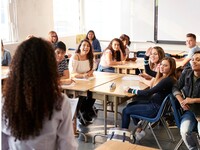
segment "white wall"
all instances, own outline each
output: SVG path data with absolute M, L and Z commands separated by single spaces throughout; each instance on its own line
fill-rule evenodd
M 27 36 L 28 35 L 32 34 L 36 36 L 43 37 L 47 37 L 48 32 L 51 30 L 53 30 L 53 1 L 51 0 L 18 0 L 17 3 L 17 16 L 18 24 L 19 42 L 24 40 Z
M 16 48 L 20 42 L 22 42 L 27 36 L 28 35 L 32 34 L 39 37 L 47 38 L 47 35 L 50 30 L 53 30 L 54 25 L 53 16 L 53 0 L 18 0 L 17 3 L 17 10 L 18 10 L 17 14 L 18 18 L 17 17 L 18 22 L 19 32 L 19 42 L 10 44 L 5 44 L 5 48 L 6 48 L 11 51 L 10 52 L 13 57 Z M 187 50 L 186 46 L 184 45 L 177 45 L 157 44 L 145 42 L 138 42 L 136 43 L 132 43 L 130 49 L 133 50 L 146 50 L 148 47 L 157 45 L 161 46 L 165 50 L 178 50 L 182 51 L 183 50 Z M 59 40 L 63 41 L 66 44 L 67 48 L 77 48 L 76 40 L 76 36 L 72 36 L 64 37 L 59 37 Z M 100 41 L 102 48 L 103 49 L 104 49 L 108 46 L 109 42 L 110 41 L 106 42 Z

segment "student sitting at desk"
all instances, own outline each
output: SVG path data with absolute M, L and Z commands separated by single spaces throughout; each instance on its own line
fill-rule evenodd
M 93 76 L 93 73 L 96 67 L 94 61 L 94 59 L 92 47 L 91 43 L 86 39 L 85 39 L 80 42 L 80 43 L 77 50 L 76 50 L 74 55 L 70 58 L 69 65 L 69 69 L 71 77 L 83 79 L 85 78 L 86 79 Z M 93 106 L 95 101 L 96 100 L 91 98 L 91 95 L 88 91 L 88 95 L 87 97 L 81 96 L 79 97 L 79 101 L 77 110 L 80 110 L 85 120 L 89 122 L 92 121 L 92 117 L 94 116 Z M 83 122 L 79 116 L 77 117 L 79 118 L 81 123 L 84 125 Z
M 200 51 L 196 51 L 193 56 L 191 62 L 191 69 L 186 69 L 181 75 L 178 81 L 174 86 L 172 90 L 173 94 L 176 98 L 180 104 L 180 105 L 184 111 L 180 119 L 180 132 L 183 140 L 189 150 L 195 150 L 199 149 L 199 147 L 196 143 L 195 136 L 191 135 L 193 131 L 197 130 L 199 137 L 200 131 L 200 109 L 199 111 L 200 105 L 200 91 L 199 93 L 200 85 Z
M 63 84 L 70 84 L 74 81 L 68 78 L 71 76 L 69 74 L 68 65 L 68 61 L 66 57 L 65 59 L 66 48 L 65 44 L 61 41 L 60 41 L 56 44 L 55 49 L 55 51 L 56 59 L 58 67 L 58 71 L 61 81 L 60 79 L 62 85 Z
M 165 56 L 164 50 L 160 47 L 158 46 L 154 46 L 156 47 L 152 47 L 148 48 L 146 52 L 144 57 L 144 61 L 145 73 L 140 73 L 139 75 L 145 79 L 147 80 L 151 80 L 152 78 L 156 76 L 156 74 L 159 69 L 160 63 Z M 144 80 L 143 80 L 145 83 L 149 85 L 149 82 Z
M 162 102 L 167 95 L 171 92 L 173 85 L 174 84 L 176 80 L 175 76 L 176 64 L 174 59 L 170 57 L 165 57 L 161 62 L 159 69 L 156 75 L 155 79 L 153 79 L 151 84 L 150 89 L 144 90 L 133 89 L 129 88 L 125 89 L 126 92 L 132 93 L 137 95 L 137 96 L 133 98 L 133 102 L 129 103 L 123 110 L 122 115 L 122 128 L 124 128 L 128 129 L 130 121 L 130 115 L 133 114 L 142 115 L 146 117 L 154 117 L 156 116 Z M 141 137 L 145 135 L 143 130 L 139 127 L 136 131 L 136 140 L 140 140 Z M 135 118 L 132 118 L 135 125 L 139 122 L 139 120 Z
M 124 34 L 122 34 L 119 39 L 122 41 L 125 48 L 126 57 L 129 57 L 129 53 L 130 53 L 129 47 L 131 43 L 130 41 L 130 37 L 128 35 Z
M 74 137 L 72 125 L 72 116 L 70 103 L 67 96 L 61 93 L 59 82 L 58 84 L 59 76 L 57 70 L 57 65 L 55 57 L 55 53 L 51 45 L 47 41 L 40 38 L 33 37 L 26 40 L 19 45 L 11 63 L 9 76 L 6 83 L 3 92 L 2 105 L 2 150 L 31 150 L 35 149 L 40 150 L 64 150 L 68 149 L 73 150 L 77 150 L 77 143 Z
M 9 51 L 4 48 L 3 42 L 1 39 L 1 63 L 2 61 L 1 65 L 4 66 L 9 66 L 11 62 L 11 56 Z
M 184 59 L 182 63 L 182 67 L 190 67 L 189 61 L 193 58 L 192 57 L 196 51 L 200 51 L 200 49 L 196 44 L 196 35 L 192 33 L 188 33 L 186 36 L 186 45 L 189 49 L 188 55 Z
M 93 30 L 92 30 L 88 31 L 88 32 L 86 36 L 86 39 L 89 40 L 92 45 L 94 52 L 101 52 L 101 48 L 99 40 L 97 39 Z
M 108 47 L 104 50 L 102 55 L 100 61 L 98 69 L 98 71 L 103 72 L 113 72 L 113 74 L 115 69 L 111 66 L 114 65 L 120 65 L 125 64 L 125 57 L 126 59 L 125 49 L 121 40 L 117 38 L 115 38 L 109 43 Z

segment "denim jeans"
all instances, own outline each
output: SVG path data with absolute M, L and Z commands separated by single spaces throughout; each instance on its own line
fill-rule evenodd
M 114 73 L 115 71 L 116 70 L 112 67 L 110 67 L 106 68 L 102 66 L 99 64 L 97 71 L 102 72 L 107 72 Z
M 133 114 L 140 115 L 146 117 L 154 117 L 156 116 L 159 109 L 159 106 L 157 106 L 153 103 L 149 101 L 135 101 L 130 103 L 123 109 L 122 116 L 122 128 L 124 128 L 128 129 L 130 122 L 130 115 Z M 135 125 L 139 122 L 139 120 L 135 118 L 132 118 Z
M 196 139 L 194 139 L 193 135 L 192 137 L 192 132 L 196 130 L 197 130 L 197 121 L 194 114 L 190 111 L 186 111 L 182 116 L 181 118 L 180 131 L 182 138 L 185 144 L 189 150 L 195 150 L 199 149 L 197 148 Z M 200 124 L 199 126 L 198 124 L 198 130 L 199 128 Z

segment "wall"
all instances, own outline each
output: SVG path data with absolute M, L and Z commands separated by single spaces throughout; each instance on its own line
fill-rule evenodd
M 18 23 L 19 41 L 23 41 L 27 36 L 28 35 L 32 34 L 36 36 L 43 37 L 47 37 L 48 32 L 51 30 L 53 30 L 53 0 L 18 0 L 17 3 L 17 16 Z
M 32 34 L 40 37 L 47 38 L 47 35 L 50 30 L 53 30 L 53 23 L 54 25 L 53 18 L 53 0 L 18 0 L 17 3 L 17 10 L 18 10 L 17 14 L 18 18 L 19 36 L 19 42 L 17 43 L 9 44 L 5 44 L 5 48 L 6 48 L 11 51 L 10 52 L 13 57 L 16 48 L 20 42 L 24 40 L 27 36 L 27 35 Z M 164 50 L 178 50 L 182 51 L 183 50 L 187 50 L 186 46 L 184 45 L 176 45 L 160 44 L 156 44 L 148 42 L 136 42 L 131 44 L 131 50 L 146 50 L 148 47 L 158 45 L 164 48 Z M 72 36 L 64 37 L 59 37 L 59 40 L 63 41 L 66 44 L 67 48 L 77 48 L 76 40 L 76 36 Z M 109 41 L 105 42 L 106 41 L 100 41 L 101 43 L 102 49 L 105 49 L 109 43 Z M 134 37 L 133 40 L 135 40 Z M 125 28 L 127 27 L 122 27 Z

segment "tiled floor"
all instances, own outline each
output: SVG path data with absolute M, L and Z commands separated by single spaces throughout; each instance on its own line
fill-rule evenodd
M 82 126 L 77 120 L 78 127 L 81 132 L 84 132 L 87 137 L 88 142 L 86 144 L 83 140 L 83 136 L 79 136 L 79 138 L 77 138 L 79 145 L 79 150 L 93 150 L 100 145 L 106 141 L 106 138 L 98 136 L 97 138 L 96 136 L 96 143 L 94 144 L 93 145 L 92 140 L 95 134 L 99 133 L 103 133 L 104 129 L 103 131 L 103 111 L 98 111 L 98 117 L 94 119 L 93 123 L 86 126 Z M 173 150 L 177 143 L 180 139 L 180 136 L 179 131 L 176 126 L 174 126 L 170 127 L 175 139 L 175 142 L 170 141 L 165 130 L 163 126 L 157 125 L 154 129 L 155 133 L 158 138 L 160 143 L 164 150 Z M 148 128 L 145 130 L 146 134 L 145 137 L 141 140 L 139 144 L 142 145 L 151 147 L 155 148 L 159 148 L 158 147 L 154 138 L 149 129 Z M 114 116 L 113 113 L 108 113 L 108 127 L 114 127 L 113 124 L 113 120 Z M 187 150 L 187 149 L 183 143 L 179 150 Z M 119 118 L 118 124 L 120 127 L 121 123 L 121 117 L 119 114 L 118 118 Z M 125 104 L 119 107 L 119 111 L 121 111 L 124 106 L 125 108 Z M 131 131 L 132 130 L 135 128 L 133 124 L 131 124 L 130 127 Z M 98 105 L 97 104 L 97 108 L 102 106 Z

